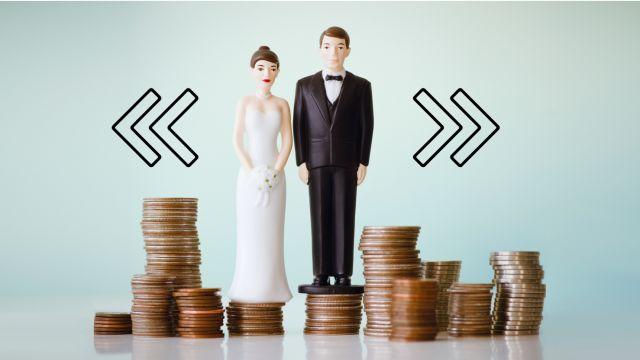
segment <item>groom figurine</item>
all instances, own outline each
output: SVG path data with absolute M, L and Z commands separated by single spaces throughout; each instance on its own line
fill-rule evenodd
M 322 32 L 319 40 L 320 52 L 325 64 L 325 69 L 297 81 L 293 118 L 293 133 L 295 144 L 296 161 L 299 168 L 299 177 L 309 188 L 312 230 L 312 247 L 314 279 L 312 285 L 300 285 L 299 291 L 305 293 L 362 293 L 362 286 L 351 286 L 350 278 L 353 270 L 354 231 L 356 200 L 356 189 L 364 180 L 369 162 L 373 130 L 373 112 L 371 86 L 370 82 L 345 70 L 344 62 L 350 53 L 350 39 L 345 29 L 333 26 Z M 335 283 L 331 287 L 329 277 L 335 277 Z

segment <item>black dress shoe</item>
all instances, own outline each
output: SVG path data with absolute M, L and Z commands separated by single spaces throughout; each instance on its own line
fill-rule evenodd
M 313 281 L 312 285 L 315 286 L 327 286 L 329 285 L 328 278 L 329 277 L 323 276 L 316 276 Z
M 336 285 L 339 286 L 351 286 L 351 284 L 350 277 L 346 276 L 340 276 L 337 278 Z

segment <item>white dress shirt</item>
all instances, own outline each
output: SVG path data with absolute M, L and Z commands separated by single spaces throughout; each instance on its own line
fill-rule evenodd
M 340 93 L 342 84 L 346 75 L 346 69 L 341 72 L 335 72 L 324 69 L 322 71 L 322 77 L 324 81 L 325 88 L 327 97 L 329 101 L 333 104 L 339 95 Z M 332 76 L 340 75 L 343 77 L 343 81 L 331 80 L 329 81 L 325 80 L 326 75 L 334 75 Z

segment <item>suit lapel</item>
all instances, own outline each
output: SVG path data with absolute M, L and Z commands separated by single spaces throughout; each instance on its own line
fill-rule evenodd
M 322 72 L 320 71 L 314 75 L 311 82 L 312 84 L 312 94 L 315 102 L 323 118 L 329 127 L 331 123 L 326 103 L 326 91 L 324 86 L 324 82 L 322 78 Z
M 343 104 L 347 101 L 342 99 L 348 99 L 353 96 L 353 92 L 355 88 L 355 84 L 353 80 L 353 74 L 347 71 L 341 87 L 340 93 L 336 101 L 337 101 L 335 112 L 335 116 L 331 124 L 331 128 L 333 128 L 333 125 L 341 118 L 340 114 L 341 108 L 341 104 Z

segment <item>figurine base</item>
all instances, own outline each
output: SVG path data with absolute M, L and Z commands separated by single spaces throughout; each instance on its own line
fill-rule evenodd
M 306 316 L 304 334 L 315 335 L 327 335 L 331 336 L 340 335 L 359 335 L 362 317 L 362 312 L 363 286 L 311 286 L 301 285 L 299 291 L 307 291 L 305 305 L 306 303 Z M 337 293 L 336 291 L 360 291 L 356 293 Z M 323 293 L 307 293 L 310 289 L 313 291 L 326 291 Z
M 328 285 L 322 286 L 314 285 L 308 284 L 310 285 L 299 285 L 298 290 L 299 293 L 310 294 L 360 294 L 364 293 L 364 286 L 360 285 L 343 286 L 337 285 Z

